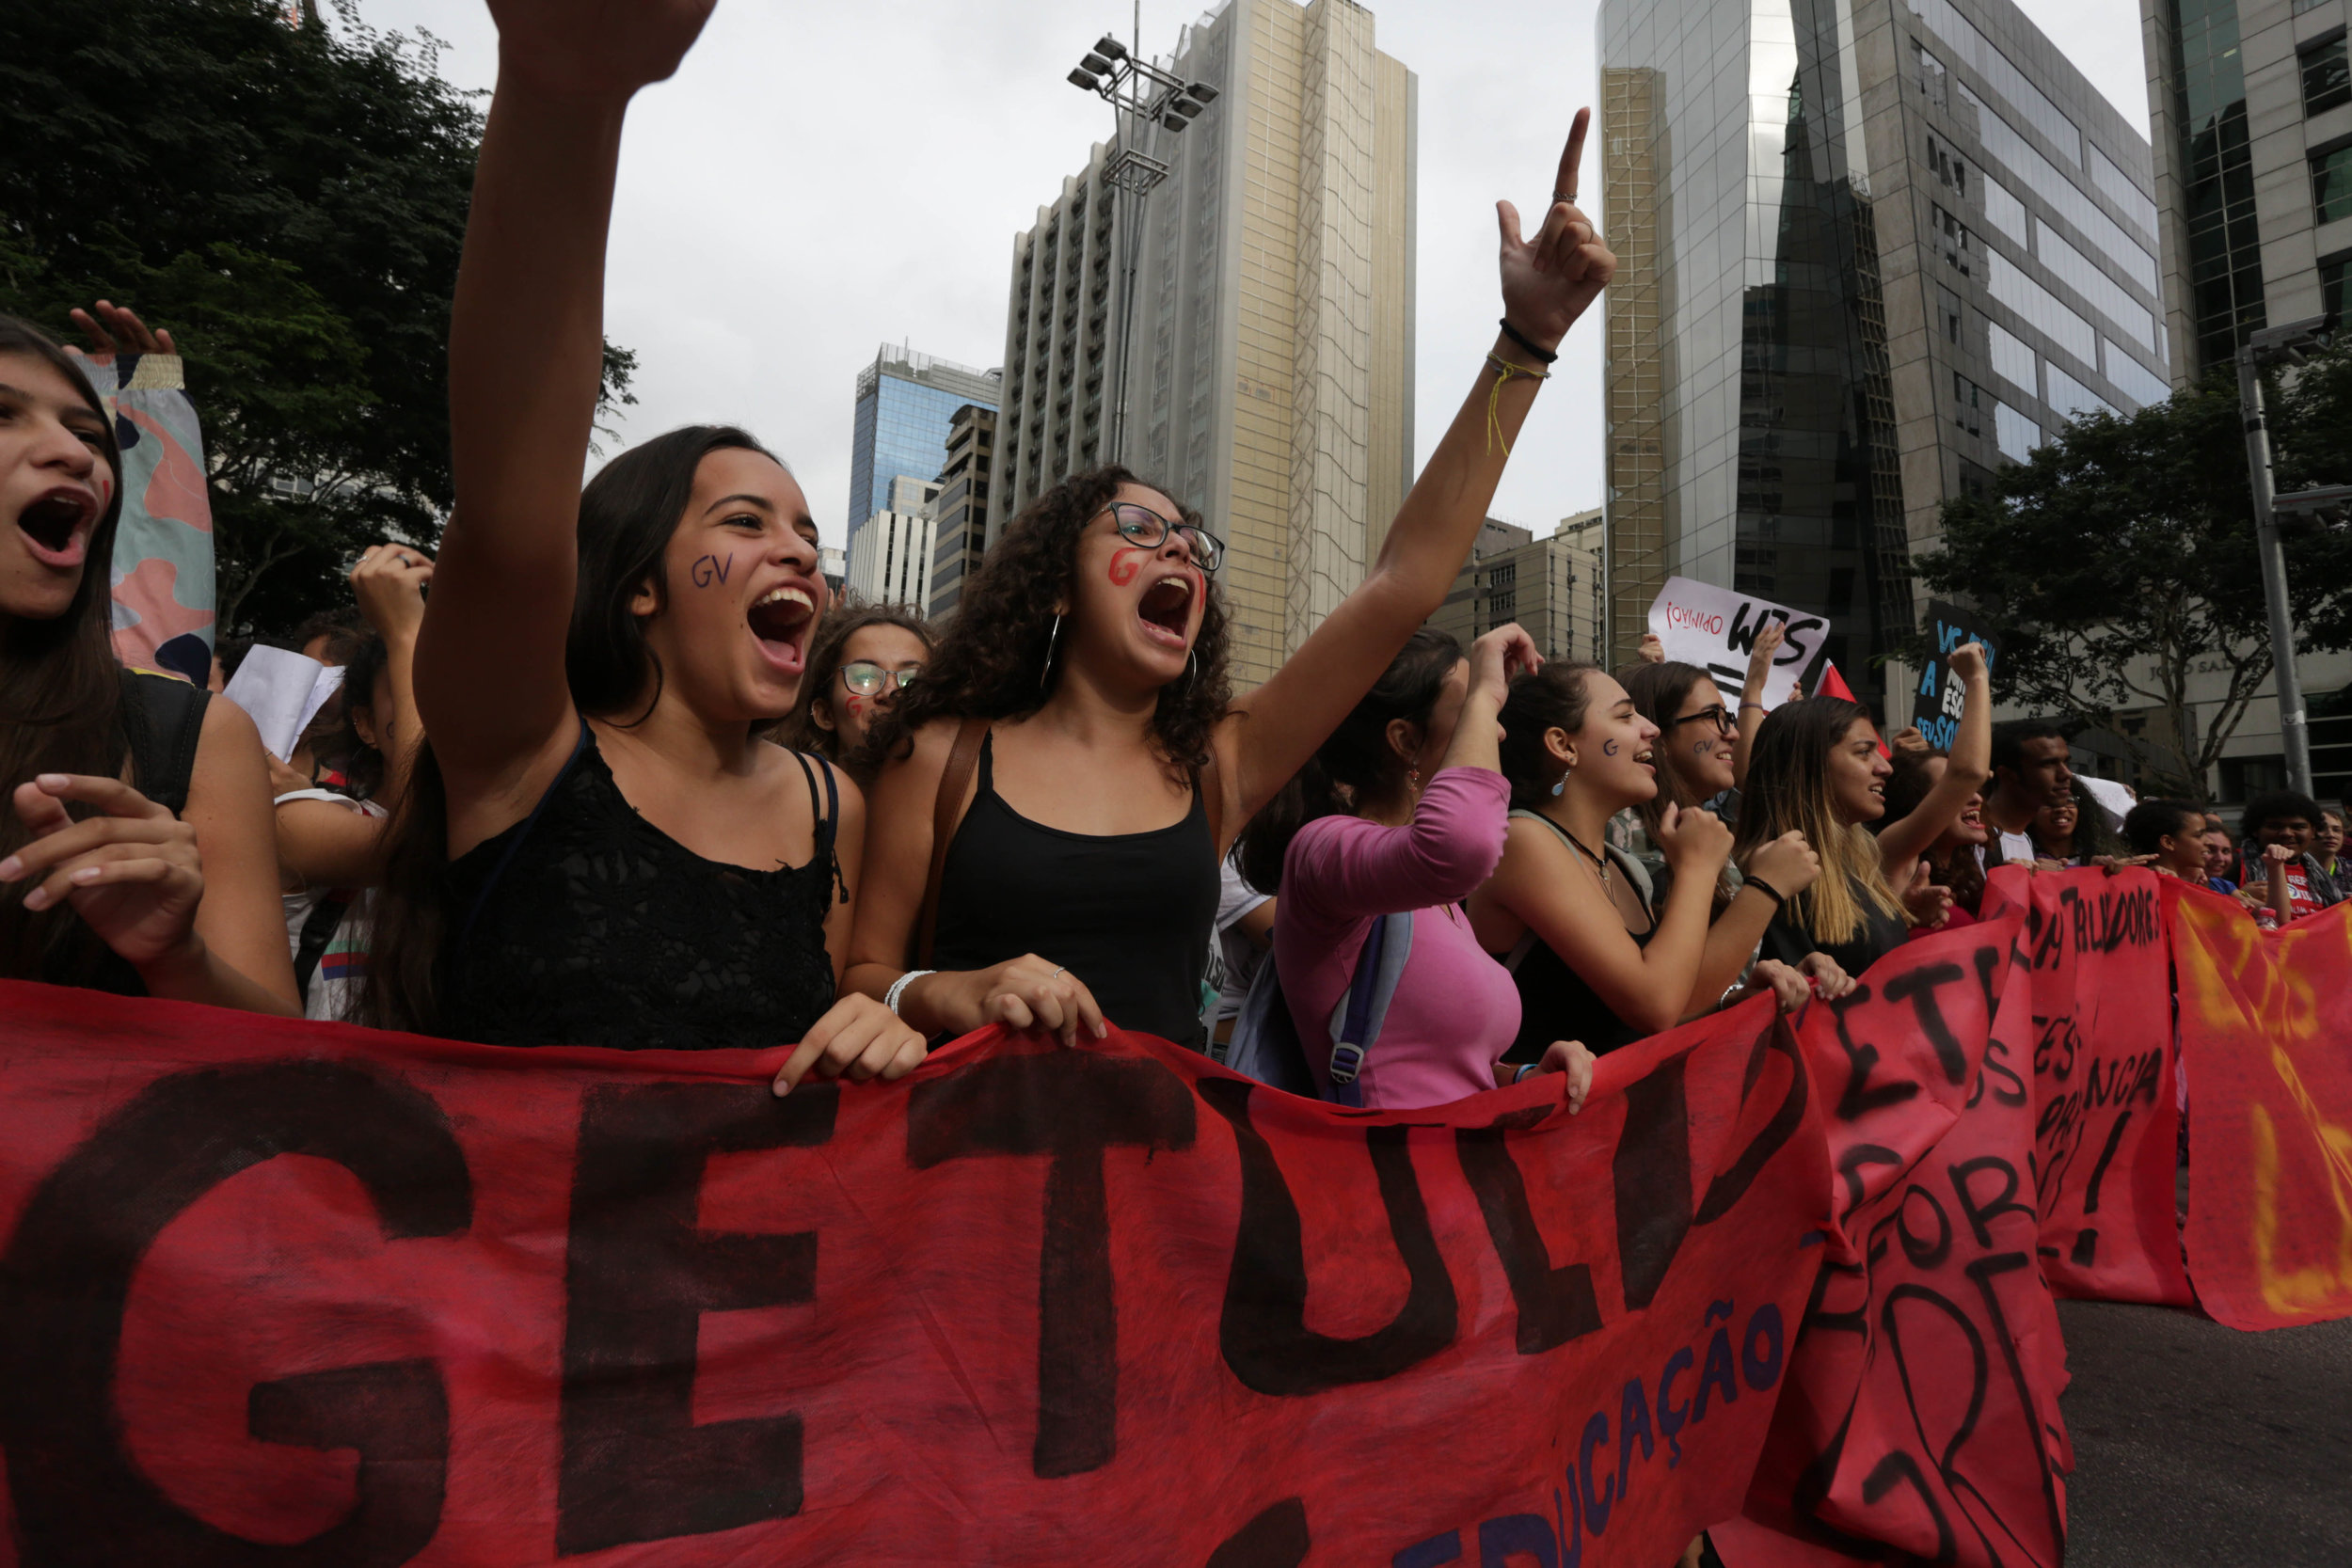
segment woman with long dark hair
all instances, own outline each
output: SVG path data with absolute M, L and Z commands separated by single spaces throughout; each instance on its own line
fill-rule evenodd
M 12 793 L 0 817 L 0 975 L 290 1015 L 299 1011 L 278 914 L 265 756 L 250 719 L 178 679 L 124 670 L 112 652 L 109 565 L 121 508 L 122 463 L 104 407 L 73 360 L 29 323 L 0 316 L 0 785 Z M 144 348 L 170 352 L 131 315 L 101 303 L 101 311 Z
M 1707 671 L 1682 661 L 1639 662 L 1620 672 L 1618 677 L 1638 712 L 1661 732 L 1651 750 L 1659 762 L 1656 794 L 1634 807 L 1654 842 L 1665 810 L 1696 811 L 1729 797 L 1736 805 L 1742 743 L 1752 740 L 1753 723 L 1745 733 Z M 1742 863 L 1727 858 L 1711 889 L 1709 925 L 1693 998 L 1700 1001 L 1721 993 L 1749 969 L 1777 905 L 1760 887 L 1747 896 Z M 1797 973 L 1834 997 L 1851 989 L 1851 981 L 1828 956 L 1815 951 L 1795 963 Z M 1772 622 L 1758 636 L 1747 690 L 1760 690 L 1780 623 Z M 1650 870 L 1655 898 L 1671 897 L 1673 869 L 1661 859 Z M 1766 979 L 1777 978 L 1778 960 L 1767 959 Z
M 872 782 L 866 742 L 877 718 L 922 671 L 933 653 L 933 636 L 926 620 L 910 606 L 846 600 L 830 609 L 812 640 L 798 705 L 779 737 L 784 745 L 827 757 L 864 784 Z
M 1674 876 L 1662 897 L 1654 896 L 1643 867 L 1603 837 L 1610 817 L 1650 800 L 1661 787 L 1656 748 L 1661 735 L 1615 679 L 1595 667 L 1556 662 L 1514 682 L 1502 714 L 1502 770 L 1509 782 L 1512 806 L 1506 845 L 1498 872 L 1470 901 L 1471 920 L 1485 950 L 1505 957 L 1518 990 L 1523 1020 L 1509 1061 L 1535 1061 L 1553 1038 L 1574 1037 L 1602 1054 L 1714 1007 L 1746 966 L 1751 942 L 1709 946 L 1715 892 L 1733 840 L 1722 822 L 1703 809 L 1668 804 L 1650 831 Z M 1802 837 L 1792 836 L 1754 856 L 1741 904 L 1810 883 L 1815 863 Z M 1761 977 L 1767 987 L 1786 984 L 1785 1003 L 1804 994 L 1804 980 L 1768 969 Z
M 1313 754 L 1444 597 L 1470 550 L 1553 348 L 1610 279 L 1615 261 L 1571 201 L 1589 112 L 1579 111 L 1541 231 L 1523 242 L 1515 210 L 1500 203 L 1502 323 L 1461 408 L 1384 537 L 1368 573 L 1262 687 L 1236 699 L 1228 685 L 1228 612 L 1216 578 L 1225 543 L 1166 489 L 1117 466 L 1073 475 L 1048 488 L 1013 521 L 967 587 L 929 670 L 885 716 L 874 738 L 886 760 L 872 790 L 876 834 L 847 982 L 884 1001 L 926 1035 L 962 1033 L 993 1022 L 1054 1029 L 1067 1041 L 1118 1025 L 1181 1040 L 1198 1039 L 1208 935 L 1217 904 L 1219 860 L 1235 834 Z
M 1986 879 L 1979 856 L 1988 836 L 1980 787 L 1963 800 L 1960 811 L 1918 857 L 1929 887 L 1943 890 L 1951 911 L 1945 924 L 1971 924 L 1979 910 Z M 1942 750 L 1898 747 L 1890 760 L 1893 770 L 1884 789 L 1885 819 L 1899 821 L 1914 817 L 1950 771 L 1950 755 Z
M 1304 768 L 1243 832 L 1242 869 L 1252 885 L 1279 895 L 1273 936 L 1274 960 L 1307 1063 L 1326 1099 L 1344 1087 L 1346 1103 L 1402 1110 L 1442 1103 L 1512 1081 L 1502 1060 L 1520 1036 L 1520 1003 L 1508 972 L 1483 950 L 1459 905 L 1492 874 L 1502 851 L 1509 787 L 1498 768 L 1499 714 L 1511 673 L 1541 662 L 1525 631 L 1512 625 L 1481 637 L 1467 659 L 1452 635 L 1421 629 Z M 1376 920 L 1409 912 L 1410 944 L 1376 1040 L 1343 1061 L 1329 1021 L 1350 987 Z M 1570 1109 L 1580 1109 L 1589 1085 L 1592 1055 L 1578 1040 L 1551 1040 L 1530 1069 L 1565 1071 Z
M 368 1020 L 495 1043 L 694 1048 L 801 1043 L 775 1083 L 783 1093 L 821 1055 L 820 1070 L 861 1078 L 902 1072 L 920 1057 L 921 1039 L 866 997 L 834 998 L 865 830 L 861 798 L 834 768 L 759 738 L 797 703 L 809 638 L 829 599 L 808 503 L 786 467 L 740 429 L 693 425 L 640 443 L 580 487 L 601 377 L 603 263 L 623 119 L 637 88 L 669 75 L 707 18 L 707 3 L 603 6 L 591 30 L 560 0 L 497 0 L 501 70 L 483 144 L 453 309 L 450 355 L 454 505 L 415 655 L 417 702 L 429 740 L 419 757 L 378 921 Z

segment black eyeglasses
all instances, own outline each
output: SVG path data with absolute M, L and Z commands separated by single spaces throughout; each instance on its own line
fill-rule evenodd
M 882 691 L 886 684 L 894 682 L 901 690 L 921 673 L 920 665 L 891 670 L 868 660 L 856 660 L 843 665 L 838 672 L 845 689 L 854 694 L 871 696 Z
M 1711 721 L 1720 735 L 1728 736 L 1736 732 L 1736 722 L 1728 709 L 1720 705 L 1678 717 L 1670 722 L 1669 728 L 1678 727 L 1686 723 L 1702 721 Z
M 1203 529 L 1189 523 L 1172 523 L 1141 504 L 1119 502 L 1106 507 L 1120 536 L 1132 544 L 1148 548 L 1161 547 L 1172 531 L 1184 536 L 1194 562 L 1205 572 L 1215 573 L 1221 563 L 1224 547 L 1221 542 Z

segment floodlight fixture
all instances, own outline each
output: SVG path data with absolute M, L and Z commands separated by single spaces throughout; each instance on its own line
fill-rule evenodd
M 1125 46 L 1112 35 L 1106 34 L 1098 40 L 1093 52 L 1113 60 L 1124 59 L 1128 53 Z
M 1203 110 L 1203 105 L 1188 97 L 1180 95 L 1171 99 L 1168 106 L 1169 110 L 1188 120 L 1198 117 Z
M 1106 75 L 1112 73 L 1114 67 L 1111 60 L 1095 52 L 1089 52 L 1085 55 L 1080 64 L 1081 69 L 1097 75 Z
M 1073 70 L 1066 79 L 1073 85 L 1086 90 L 1092 91 L 1099 90 L 1099 81 L 1082 67 Z
M 1203 105 L 1214 103 L 1219 95 L 1218 89 L 1208 84 L 1195 81 L 1187 86 L 1186 90 L 1190 96 Z
M 2323 315 L 2304 319 L 2254 332 L 2249 336 L 2244 352 L 2259 366 L 2306 363 L 2309 352 L 2327 348 L 2332 318 Z

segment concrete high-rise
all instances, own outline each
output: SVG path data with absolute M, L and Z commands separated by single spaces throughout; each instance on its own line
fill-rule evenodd
M 1871 661 L 1916 621 L 1908 558 L 1940 539 L 1939 508 L 2083 410 L 2136 408 L 2169 393 L 2149 144 L 2007 0 L 1601 0 L 1604 225 L 1622 263 L 1606 301 L 1611 658 L 1629 657 L 1662 579 L 1679 573 L 1829 616 L 1829 655 L 1866 698 L 1883 681 Z
M 2253 330 L 2345 309 L 2352 271 L 2352 67 L 2347 64 L 2348 0 L 2141 0 L 2169 324 L 2180 353 L 2175 375 L 2184 385 L 2231 358 Z
M 1499 626 L 1516 622 L 1522 626 L 1546 658 L 1596 662 L 1602 657 L 1604 584 L 1602 570 L 1603 513 L 1597 509 L 1563 519 L 1549 538 L 1535 540 L 1531 530 L 1489 519 L 1442 606 L 1427 625 L 1451 633 L 1465 644 Z
M 922 607 L 928 603 L 934 549 L 934 508 L 943 489 L 937 481 L 902 476 L 893 476 L 884 493 L 885 505 L 866 519 L 852 535 L 847 561 L 846 586 L 870 602 Z
M 960 601 L 964 576 L 977 569 L 987 543 L 987 522 L 993 468 L 996 412 L 980 404 L 964 404 L 950 419 L 946 463 L 939 475 L 941 490 L 934 506 L 934 551 L 927 614 L 936 619 L 951 612 Z
M 891 482 L 901 475 L 930 478 L 941 472 L 952 420 L 958 409 L 968 404 L 994 410 L 1002 387 L 1001 371 L 982 372 L 894 345 L 882 345 L 874 362 L 861 371 L 856 381 L 851 482 L 847 521 L 853 534 L 871 515 L 888 509 Z
M 1183 31 L 1167 69 L 1216 88 L 1218 98 L 1180 134 L 1154 128 L 1137 150 L 1169 167 L 1146 200 L 1131 312 L 1121 312 L 1120 230 L 1135 203 L 1112 185 L 1120 149 L 1104 145 L 1015 242 L 990 538 L 1059 477 L 1118 458 L 1175 490 L 1229 546 L 1221 578 L 1233 621 L 1232 678 L 1244 689 L 1262 682 L 1360 578 L 1411 481 L 1417 81 L 1375 45 L 1373 14 L 1348 0 L 1228 0 Z M 1118 341 L 1122 314 L 1133 320 L 1125 364 Z M 1121 423 L 1120 451 L 1110 450 L 1112 424 Z

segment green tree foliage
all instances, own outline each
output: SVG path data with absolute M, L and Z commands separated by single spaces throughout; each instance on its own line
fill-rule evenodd
M 137 309 L 151 325 L 170 327 L 184 355 L 211 464 L 222 628 L 281 631 L 312 610 L 348 598 L 342 576 L 360 547 L 389 535 L 432 548 L 451 501 L 446 380 L 448 324 L 483 117 L 476 102 L 437 76 L 432 42 L 376 33 L 342 6 L 331 26 L 307 3 L 296 24 L 270 0 L 40 0 L 0 7 L 0 308 L 67 333 L 66 310 L 103 296 Z M 605 402 L 626 402 L 633 356 L 608 347 Z
M 1996 694 L 2032 709 L 2114 729 L 2122 711 L 2156 710 L 2137 730 L 2146 765 L 2176 790 L 2201 797 L 2205 779 L 2254 698 L 2269 689 L 2273 670 L 2234 370 L 2226 366 L 2207 381 L 2129 416 L 2090 415 L 2059 430 L 2026 463 L 2002 468 L 1986 493 L 1954 498 L 1943 505 L 1944 547 L 1916 560 L 1915 572 L 1936 594 L 1978 605 L 2001 639 Z M 2352 481 L 2352 349 L 2341 348 L 2269 395 L 2280 489 Z M 2305 532 L 2287 541 L 2290 599 L 2301 652 L 2352 646 L 2352 543 L 2344 532 Z M 2218 679 L 2223 693 L 2201 728 L 2191 723 L 2191 689 Z

